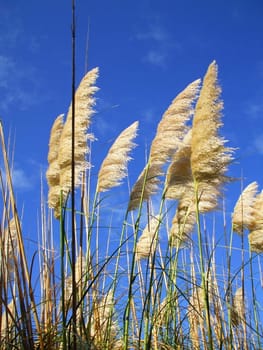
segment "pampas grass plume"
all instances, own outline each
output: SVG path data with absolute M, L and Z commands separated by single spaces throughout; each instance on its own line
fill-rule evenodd
M 152 143 L 150 151 L 149 161 L 144 170 L 142 171 L 131 192 L 128 209 L 133 210 L 139 207 L 141 200 L 144 201 L 148 200 L 150 196 L 156 193 L 158 189 L 159 180 L 158 178 L 163 175 L 162 166 L 169 160 L 170 160 L 178 148 L 188 128 L 186 124 L 190 117 L 193 111 L 193 104 L 197 98 L 199 93 L 200 80 L 198 79 L 187 86 L 173 101 L 164 114 L 158 126 L 156 135 Z
M 242 234 L 245 228 L 251 227 L 251 225 L 253 221 L 253 217 L 252 213 L 253 209 L 253 202 L 254 204 L 256 194 L 258 190 L 258 186 L 257 182 L 252 182 L 244 189 L 239 198 L 234 208 L 234 210 L 232 216 L 232 221 L 233 229 L 236 233 L 241 234 Z
M 135 146 L 133 140 L 137 133 L 138 126 L 138 122 L 136 121 L 122 132 L 117 138 L 114 143 L 111 147 L 108 153 L 101 166 L 98 177 L 97 192 L 103 192 L 120 185 L 123 179 L 127 174 L 127 164 L 130 159 L 129 153 Z

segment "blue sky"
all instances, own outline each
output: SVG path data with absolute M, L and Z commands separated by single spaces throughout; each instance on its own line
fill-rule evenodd
M 77 81 L 79 82 L 85 71 L 87 33 L 89 32 L 88 68 L 99 67 L 100 71 L 97 113 L 93 118 L 92 130 L 98 140 L 93 147 L 93 158 L 96 165 L 106 154 L 111 143 L 120 131 L 136 120 L 141 121 L 138 140 L 139 147 L 134 151 L 134 160 L 130 167 L 131 178 L 136 178 L 144 164 L 145 145 L 150 145 L 160 118 L 174 97 L 192 81 L 204 75 L 209 64 L 215 59 L 219 67 L 219 80 L 223 90 L 222 96 L 225 105 L 222 132 L 232 147 L 238 147 L 236 154 L 237 162 L 230 168 L 234 177 L 243 173 L 246 184 L 256 180 L 262 189 L 263 125 L 263 2 L 259 0 L 198 1 L 194 0 L 178 0 L 100 1 L 76 0 L 77 34 Z M 15 136 L 15 169 L 14 174 L 15 186 L 20 204 L 25 206 L 25 212 L 35 210 L 39 204 L 40 171 L 46 171 L 49 134 L 56 115 L 67 112 L 71 97 L 71 1 L 0 0 L 0 114 L 6 133 Z M 236 182 L 228 191 L 235 201 L 239 195 L 240 183 Z

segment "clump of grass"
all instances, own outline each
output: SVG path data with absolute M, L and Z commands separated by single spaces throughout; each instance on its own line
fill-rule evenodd
M 262 192 L 258 193 L 258 185 L 254 182 L 247 186 L 241 195 L 228 222 L 221 220 L 218 214 L 224 187 L 231 180 L 226 171 L 233 160 L 233 149 L 226 146 L 226 140 L 218 134 L 222 124 L 222 111 L 221 90 L 217 81 L 217 64 L 212 61 L 202 81 L 196 80 L 177 95 L 159 122 L 150 150 L 147 163 L 127 196 L 121 219 L 114 214 L 115 199 L 109 190 L 123 184 L 128 174 L 128 167 L 139 122 L 134 122 L 119 134 L 98 170 L 93 168 L 89 144 L 95 137 L 88 132 L 95 107 L 96 81 L 99 69 L 88 71 L 75 93 L 75 113 L 70 106 L 65 123 L 62 114 L 55 119 L 50 136 L 47 173 L 49 210 L 46 206 L 44 189 L 41 193 L 41 220 L 38 250 L 30 260 L 25 251 L 22 230 L 22 219 L 18 213 L 12 182 L 12 170 L 1 124 L 1 140 L 4 168 L 1 172 L 2 214 L 0 245 L 1 278 L 0 321 L 1 348 L 36 349 L 202 349 L 262 349 L 261 302 L 259 296 L 260 288 L 255 278 L 261 279 L 262 225 Z M 72 118 L 75 114 L 75 162 L 76 180 L 74 191 L 77 207 L 71 208 L 69 198 L 73 195 L 71 184 Z M 76 261 L 72 262 L 71 233 L 69 227 L 72 214 L 75 220 L 74 237 L 76 244 L 74 254 Z M 233 244 L 233 231 L 241 242 Z M 246 303 L 248 293 L 252 295 L 252 304 Z M 92 174 L 98 174 L 93 189 Z M 60 235 L 60 248 L 54 243 Z M 36 277 L 36 266 L 40 270 Z M 74 272 L 75 284 L 72 278 Z

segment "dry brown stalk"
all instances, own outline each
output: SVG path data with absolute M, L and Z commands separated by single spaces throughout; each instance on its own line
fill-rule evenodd
M 28 266 L 22 234 L 21 226 L 17 210 L 16 202 L 13 187 L 13 185 L 7 150 L 6 148 L 4 134 L 2 124 L 0 121 L 0 139 L 6 176 L 7 189 L 9 194 L 10 206 L 14 221 L 16 229 L 16 234 L 18 255 L 20 260 L 23 283 L 25 287 L 25 300 L 29 305 L 29 299 L 31 305 L 35 323 L 37 334 L 39 338 L 40 348 L 42 350 L 43 348 L 43 341 L 41 329 L 34 295 L 31 283 L 31 279 Z
M 6 307 L 6 310 L 0 315 L 1 319 L 1 337 L 5 337 L 13 331 L 15 326 L 15 321 L 14 321 L 16 318 L 15 312 L 16 310 L 15 305 L 15 301 L 13 298 Z M 0 340 L 1 342 L 1 338 Z
M 15 220 L 13 217 L 9 222 L 5 230 L 4 235 L 4 254 L 6 261 L 6 269 L 7 267 L 9 273 L 14 271 L 14 256 L 16 255 L 17 245 L 17 233 Z
M 133 139 L 137 136 L 138 122 L 136 121 L 122 132 L 117 138 L 114 143 L 111 147 L 108 153 L 101 166 L 98 177 L 97 191 L 102 192 L 106 191 L 113 187 L 118 186 L 122 183 L 122 181 L 127 175 L 127 164 L 130 159 L 129 153 L 135 146 Z
M 149 161 L 145 168 L 140 175 L 131 192 L 130 201 L 128 208 L 130 211 L 138 208 L 141 202 L 149 199 L 158 189 L 159 177 L 163 175 L 163 165 L 172 158 L 178 148 L 188 129 L 186 124 L 193 112 L 193 104 L 197 98 L 199 91 L 200 80 L 196 80 L 187 86 L 173 101 L 163 116 L 158 126 L 156 134 L 151 146 L 150 152 Z

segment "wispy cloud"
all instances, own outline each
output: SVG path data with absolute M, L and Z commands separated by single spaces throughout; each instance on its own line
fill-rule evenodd
M 263 102 L 259 101 L 261 102 L 257 102 L 251 103 L 247 106 L 246 111 L 246 112 L 250 117 L 255 118 L 263 118 Z
M 0 89 L 1 95 L 0 106 L 1 110 L 6 111 L 12 104 L 16 104 L 19 109 L 24 110 L 31 106 L 38 101 L 37 96 L 42 94 L 39 94 L 39 89 L 38 84 L 35 78 L 37 75 L 35 69 L 31 67 L 24 65 L 22 70 L 12 57 L 8 56 L 0 55 Z
M 22 191 L 29 190 L 33 189 L 35 181 L 34 180 L 34 179 L 30 176 L 21 168 L 16 167 L 16 168 L 13 169 L 11 173 L 12 181 L 15 191 L 16 190 Z M 1 172 L 3 179 L 4 184 L 6 180 L 6 175 L 4 170 L 2 169 L 1 168 Z
M 152 65 L 165 68 L 169 57 L 172 53 L 171 49 L 175 47 L 174 43 L 171 39 L 169 33 L 165 27 L 156 22 L 155 24 L 152 23 L 140 30 L 138 30 L 135 36 L 136 40 L 143 41 L 145 42 L 145 47 L 147 51 L 143 56 L 142 59 L 143 62 L 148 63 Z
M 152 40 L 158 42 L 163 42 L 167 40 L 168 40 L 169 37 L 167 32 L 166 32 L 164 28 L 157 24 L 158 25 L 150 25 L 146 31 L 137 32 L 136 37 L 139 40 Z
M 166 62 L 168 55 L 168 54 L 161 51 L 154 50 L 150 50 L 146 55 L 146 56 L 143 57 L 143 61 L 151 64 L 156 66 L 165 67 Z
M 259 154 L 263 155 L 263 134 L 258 135 L 255 139 L 254 138 L 253 145 L 254 147 Z

